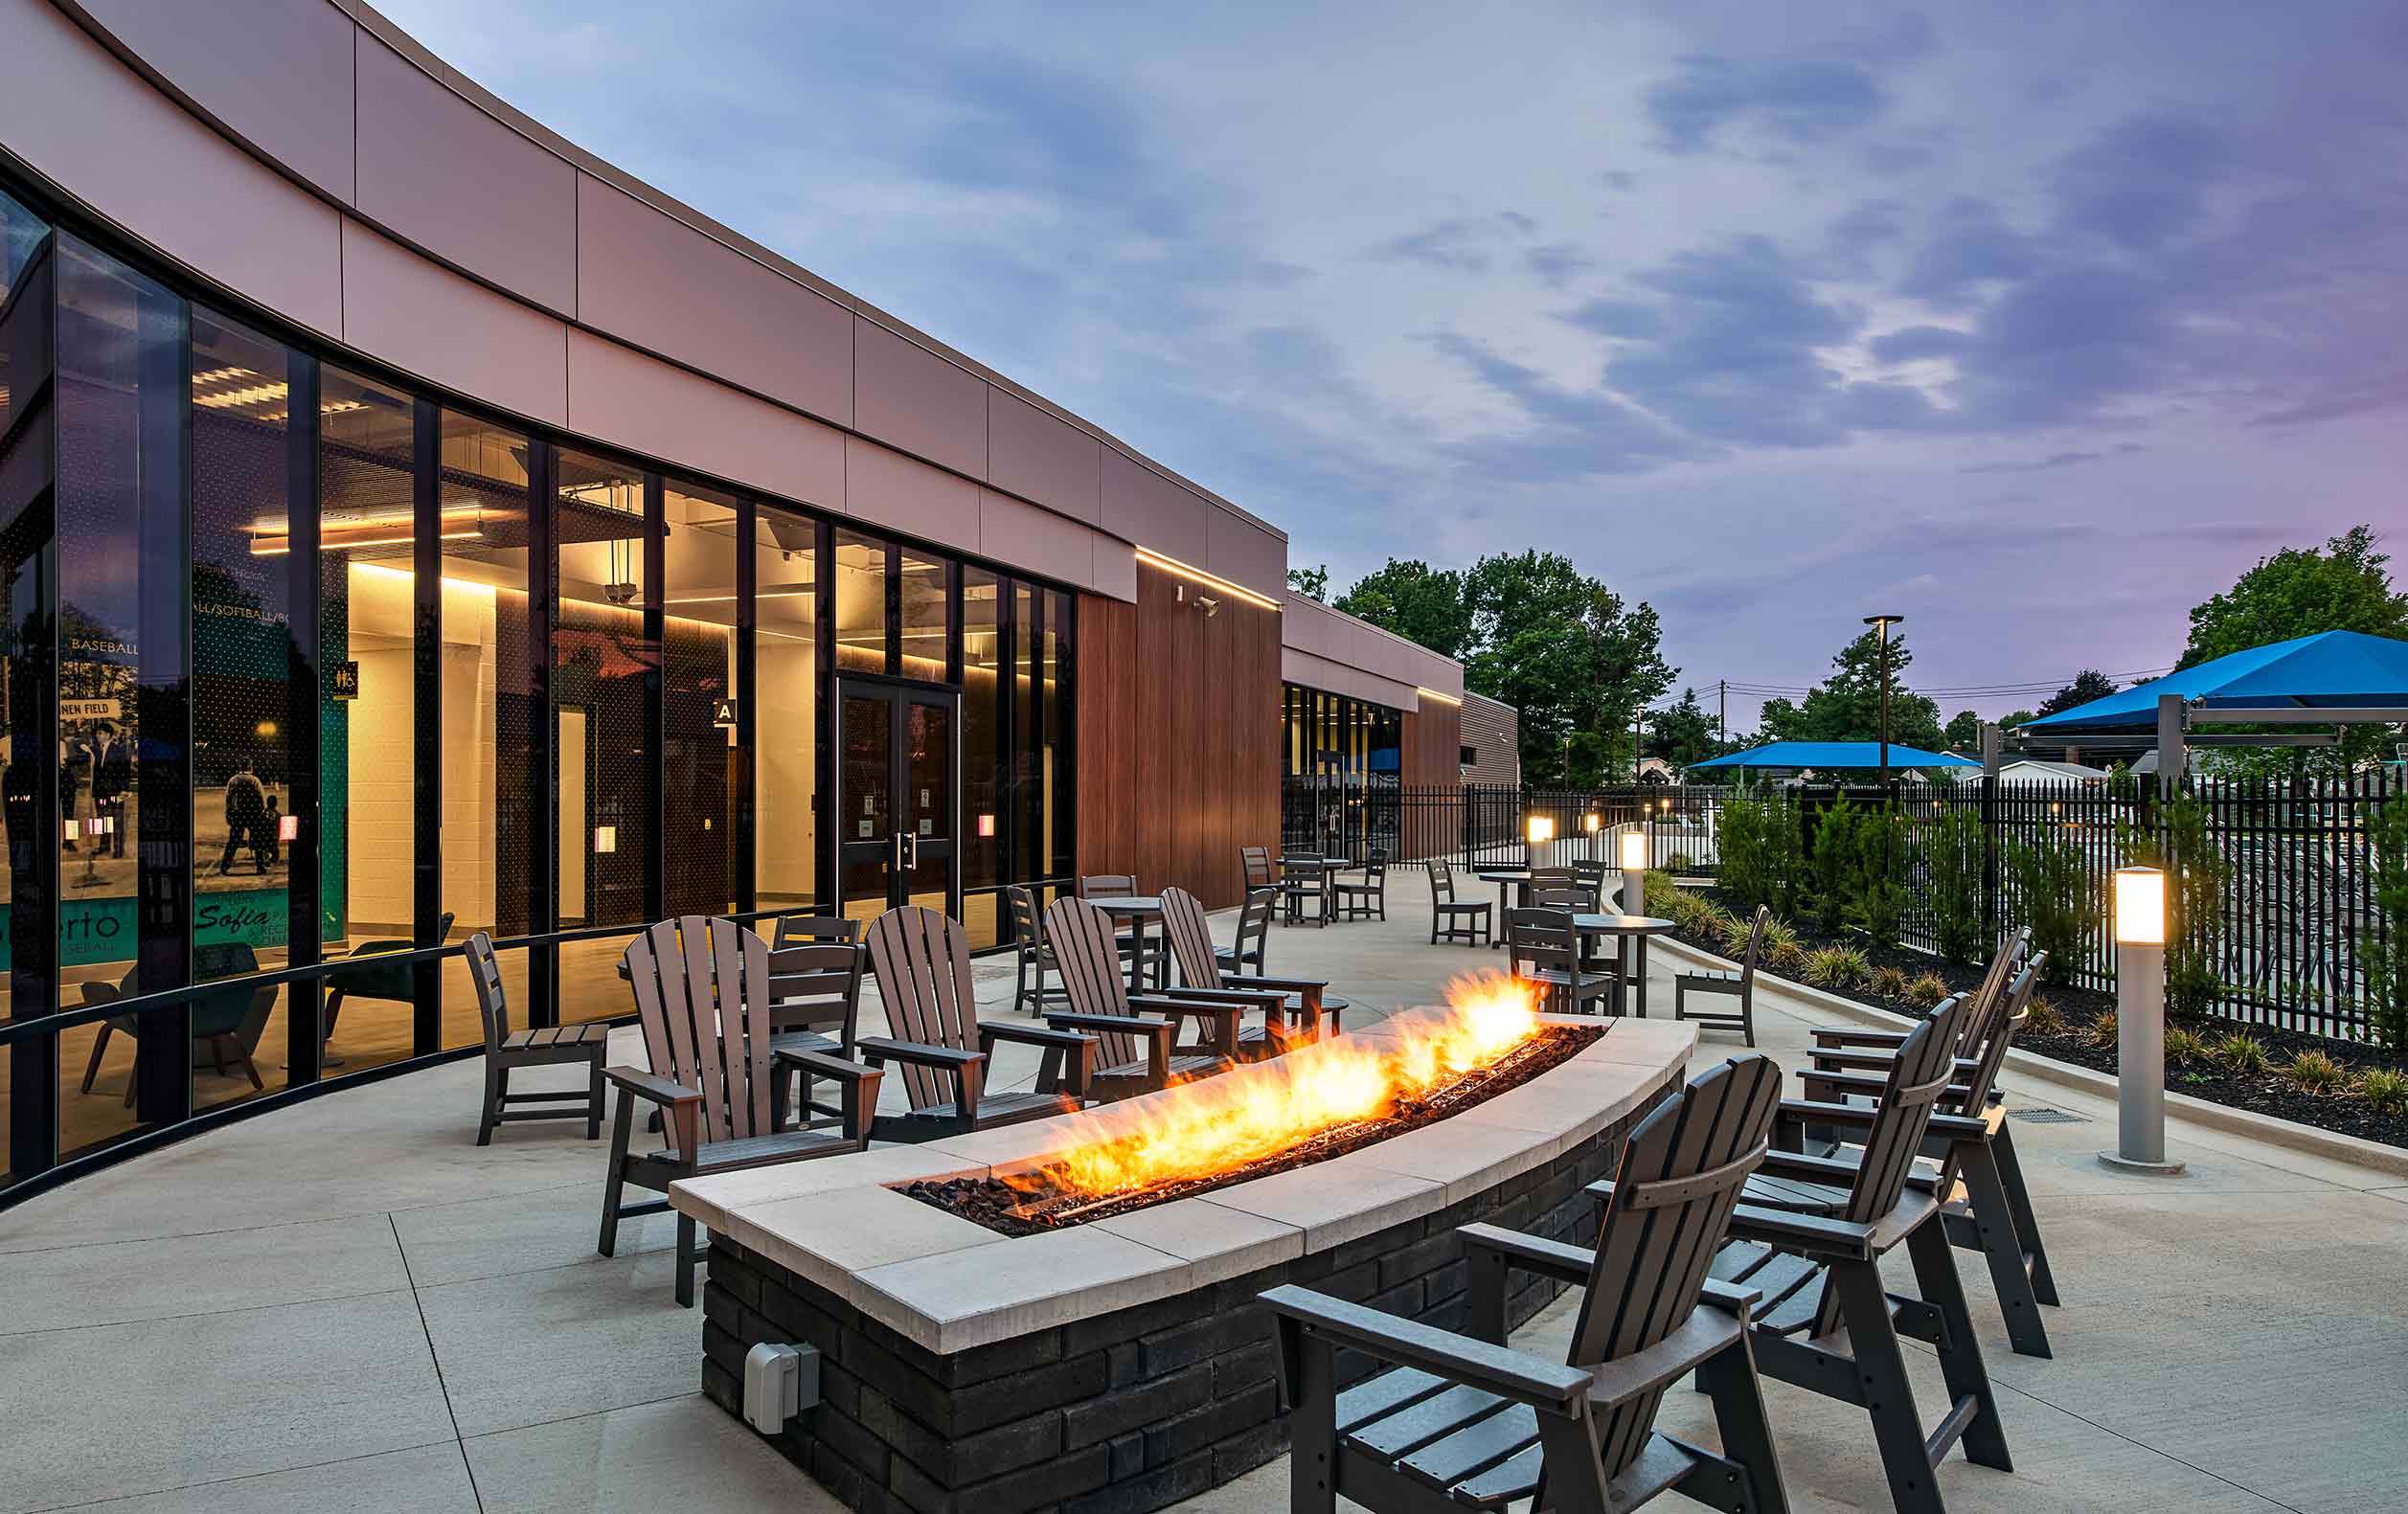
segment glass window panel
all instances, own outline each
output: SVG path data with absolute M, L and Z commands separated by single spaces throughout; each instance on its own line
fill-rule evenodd
M 57 750 L 61 837 L 57 876 L 60 1002 L 71 1006 L 143 990 L 136 969 L 139 847 L 132 845 L 142 783 L 138 686 L 145 602 L 162 597 L 180 603 L 183 584 L 145 580 L 145 554 L 137 550 L 147 520 L 175 520 L 181 511 L 184 478 L 182 305 L 163 287 L 73 239 L 60 238 L 57 286 Z M 60 1153 L 70 1154 L 132 1127 L 136 1113 L 123 1102 L 133 1072 L 136 1036 L 128 1031 L 106 1038 L 97 1025 L 60 1035 Z M 246 1037 L 240 1048 L 213 1036 L 217 1055 L 197 1078 L 206 1094 L 241 1079 L 261 1021 L 223 1028 Z M 281 942 L 283 893 L 276 890 L 274 914 Z M 89 1093 L 80 1086 L 87 1068 L 97 1075 Z M 282 780 L 279 759 L 269 755 L 271 778 Z M 181 734 L 166 733 L 173 752 Z
M 1013 623 L 1011 657 L 1013 663 L 1011 787 L 1017 881 L 1032 882 L 1046 876 L 1043 862 L 1045 849 L 1040 841 L 1042 810 L 1042 774 L 1037 664 L 1041 636 L 1039 618 L 1040 594 L 1030 585 L 1016 580 L 1011 586 Z
M 11 946 L 34 933 L 22 928 L 19 912 L 34 913 L 56 880 L 49 838 L 37 813 L 38 766 L 14 759 L 43 744 L 28 733 L 46 721 L 46 698 L 36 691 L 46 680 L 47 659 L 25 656 L 27 645 L 50 646 L 42 609 L 39 563 L 51 533 L 47 524 L 36 527 L 23 516 L 49 494 L 53 430 L 48 414 L 31 415 L 31 396 L 48 351 L 53 301 L 49 260 L 34 263 L 48 229 L 9 197 L 0 194 L 0 438 L 18 425 L 15 441 L 0 440 L 0 694 L 6 694 L 5 716 L 0 716 L 0 769 L 6 769 L 0 802 L 9 843 L 8 866 L 0 873 L 0 1021 L 12 1014 L 20 963 Z M 9 1112 L 13 1054 L 0 1052 L 0 1186 L 14 1177 Z M 50 994 L 44 990 L 27 1013 L 46 1012 Z
M 534 759 L 545 712 L 536 701 L 534 675 L 539 654 L 531 626 L 529 590 L 529 441 L 524 435 L 446 411 L 439 424 L 437 500 L 444 520 L 461 523 L 443 532 L 441 544 L 441 644 L 439 668 L 442 802 L 440 900 L 457 940 L 482 929 L 498 940 L 530 934 L 534 903 L 527 881 L 536 873 L 535 843 L 551 788 Z M 444 1044 L 462 1044 L 480 1020 L 466 967 L 456 957 L 443 963 Z M 530 1023 L 525 951 L 500 952 L 506 1000 L 519 1028 Z
M 1044 597 L 1046 607 L 1044 637 L 1040 651 L 1043 687 L 1044 802 L 1045 874 L 1050 877 L 1067 876 L 1074 871 L 1072 840 L 1074 813 L 1069 777 L 1069 715 L 1063 696 L 1066 687 L 1063 671 L 1067 652 L 1065 627 L 1069 612 L 1067 596 L 1049 590 Z
M 9 196 L 0 193 L 0 437 L 8 432 L 17 404 L 32 395 L 47 365 L 52 306 L 47 282 L 38 271 L 22 298 L 17 290 L 41 249 L 48 228 Z
M 810 520 L 763 505 L 757 509 L 755 531 L 755 711 L 756 753 L 755 908 L 801 910 L 818 905 L 820 898 L 817 876 L 816 745 L 818 727 L 816 526 Z
M 193 982 L 202 983 L 284 965 L 288 937 L 289 839 L 284 835 L 290 744 L 288 434 L 287 353 L 281 346 L 197 309 L 193 315 L 191 552 L 192 555 Z M 223 1023 L 250 1018 L 248 994 L 233 988 L 194 1006 L 195 1054 L 216 1060 L 208 1033 Z M 273 1054 L 254 1058 L 269 1088 L 282 1085 L 286 1036 L 281 993 L 270 992 L 271 1021 L 252 1045 Z M 248 1083 L 195 1076 L 194 1108 L 248 1096 Z
M 1003 882 L 1004 806 L 1003 792 L 1006 776 L 1002 763 L 1003 688 L 999 623 L 1001 582 L 993 573 L 965 566 L 962 589 L 963 736 L 962 780 L 964 796 L 962 826 L 964 917 L 974 948 L 997 944 L 1008 922 L 994 888 Z
M 417 741 L 414 405 L 407 395 L 330 367 L 321 373 L 320 516 L 320 905 L 327 957 L 372 955 L 415 945 Z M 329 979 L 326 1059 L 329 1071 L 349 1071 L 404 1058 L 414 1051 L 414 974 L 409 967 L 380 967 Z M 481 528 L 477 506 L 470 500 L 441 510 L 438 536 L 470 540 Z M 463 1045 L 472 1039 L 455 1012 L 441 1044 Z
M 556 515 L 559 606 L 554 632 L 553 689 L 555 712 L 557 835 L 556 914 L 559 928 L 646 923 L 646 869 L 655 839 L 648 835 L 647 710 L 648 681 L 659 666 L 659 649 L 646 634 L 644 611 L 654 601 L 645 576 L 646 527 L 643 473 L 624 464 L 566 450 L 558 452 Z M 561 1017 L 565 1022 L 625 1013 L 626 998 L 612 989 L 621 943 L 602 939 L 561 948 Z
M 669 915 L 732 913 L 739 894 L 730 801 L 744 781 L 734 704 L 738 552 L 735 501 L 725 495 L 670 481 L 664 490 L 664 751 L 666 901 Z
M 888 672 L 888 641 L 886 614 L 886 580 L 891 549 L 883 542 L 845 530 L 834 533 L 834 629 L 839 671 Z
M 949 670 L 947 655 L 948 565 L 944 561 L 905 549 L 899 552 L 901 675 L 935 682 L 947 681 Z

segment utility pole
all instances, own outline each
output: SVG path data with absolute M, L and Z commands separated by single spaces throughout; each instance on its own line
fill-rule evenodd
M 1727 744 L 1727 704 L 1728 687 L 1727 678 L 1717 681 L 1718 696 L 1717 739 L 1719 744 Z
M 1890 693 L 1891 678 L 1890 656 L 1890 625 L 1902 622 L 1904 617 L 1891 613 L 1864 617 L 1864 623 L 1877 627 L 1879 635 L 1879 671 L 1880 683 L 1878 721 L 1880 780 L 1885 789 L 1890 783 Z

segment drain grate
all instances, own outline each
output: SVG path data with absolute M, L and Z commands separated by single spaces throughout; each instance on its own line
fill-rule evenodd
M 2033 1123 L 2058 1123 L 2090 1122 L 2087 1117 L 2049 1107 L 2034 1107 L 2010 1110 L 2010 1118 Z

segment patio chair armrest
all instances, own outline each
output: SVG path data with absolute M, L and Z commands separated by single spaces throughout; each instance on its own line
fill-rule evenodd
M 1258 1296 L 1282 1320 L 1282 1333 L 1292 1360 L 1298 1337 L 1308 1334 L 1355 1349 L 1382 1363 L 1416 1367 L 1559 1414 L 1575 1413 L 1592 1387 L 1588 1371 L 1425 1325 L 1290 1285 L 1283 1285 Z
M 1734 1208 L 1729 1229 L 1731 1238 L 1755 1241 L 1818 1258 L 1861 1261 L 1874 1258 L 1874 1228 L 1851 1222 L 1743 1204 Z
M 1930 1136 L 1953 1143 L 1959 1141 L 1977 1141 L 1988 1139 L 1994 1128 L 1986 1115 L 1966 1116 L 1935 1113 L 1930 1119 L 1928 1130 Z
M 1851 1048 L 1894 1051 L 1903 1044 L 1911 1030 L 1880 1028 L 1850 1025 L 1814 1026 L 1809 1032 L 1818 1048 Z
M 1223 974 L 1222 984 L 1228 988 L 1276 991 L 1284 996 L 1289 994 L 1302 995 L 1307 1006 L 1316 1006 L 1329 985 L 1328 982 L 1256 975 L 1235 975 Z
M 1748 1327 L 1747 1305 L 1740 1304 L 1735 1314 L 1719 1306 L 1707 1307 L 1702 1298 L 1687 1318 L 1655 1345 L 1590 1368 L 1592 1410 L 1605 1410 L 1654 1393 L 1743 1341 Z
M 1701 1284 L 1700 1302 L 1728 1313 L 1738 1314 L 1743 1320 L 1761 1300 L 1761 1290 L 1731 1283 L 1709 1277 Z
M 1491 1254 L 1503 1257 L 1509 1266 L 1562 1282 L 1586 1285 L 1596 1266 L 1594 1250 L 1486 1224 L 1477 1223 L 1458 1227 L 1456 1232 L 1466 1251 Z
M 1844 1188 L 1852 1185 L 1857 1173 L 1857 1164 L 1833 1158 L 1813 1156 L 1801 1153 L 1773 1149 L 1767 1152 L 1758 1170 L 1769 1176 L 1789 1176 L 1805 1181 L 1830 1184 Z M 1770 1203 L 1765 1200 L 1754 1199 L 1750 1202 Z
M 1895 1050 L 1844 1050 L 1818 1046 L 1808 1052 L 1815 1071 L 1849 1071 L 1881 1073 L 1896 1062 Z
M 1049 1026 L 1056 1028 L 1061 1035 L 1076 1037 L 1079 1042 L 1094 1043 L 1102 1033 L 1125 1033 L 1167 1045 L 1177 1028 L 1171 1021 L 1145 1017 L 1095 1015 L 1067 1011 L 1047 1011 L 1044 1017 Z
M 1802 1099 L 1782 1099 L 1776 1108 L 1776 1122 L 1838 1124 L 1868 1128 L 1878 1119 L 1879 1111 L 1877 1107 Z
M 1216 989 L 1183 986 L 1168 997 L 1146 994 L 1131 995 L 1132 1007 L 1157 1007 L 1166 997 L 1198 1004 L 1231 1004 L 1242 1009 L 1252 1007 L 1274 1013 L 1284 1006 L 1285 994 L 1267 990 L 1254 990 L 1229 985 L 1233 981 L 1224 976 L 1224 986 Z
M 861 1037 L 855 1041 L 855 1050 L 872 1065 L 890 1060 L 947 1071 L 958 1072 L 982 1067 L 987 1059 L 986 1053 L 882 1037 Z
M 815 1051 L 786 1049 L 772 1051 L 772 1061 L 778 1065 L 816 1076 L 825 1076 L 854 1082 L 876 1082 L 882 1075 L 882 1069 Z
M 1149 995 L 1132 995 L 1130 1001 L 1132 1006 L 1169 1015 L 1211 1021 L 1217 1044 L 1224 1053 L 1235 1055 L 1241 1006 L 1240 1003 Z
M 1826 1071 L 1820 1068 L 1805 1068 L 1797 1071 L 1806 1100 L 1828 1102 L 1844 1094 L 1878 1096 L 1887 1085 L 1886 1074 L 1858 1071 Z
M 627 1093 L 665 1107 L 700 1104 L 705 1097 L 702 1093 L 647 1071 L 630 1066 L 614 1066 L 603 1069 L 604 1077 Z
M 1007 1041 L 1047 1049 L 1073 1051 L 1094 1044 L 1095 1037 L 1073 1029 L 1051 1028 L 1004 1023 L 981 1022 L 978 1028 L 982 1046 L 989 1046 L 996 1041 Z M 1051 1027 L 1059 1017 L 1050 1014 L 1046 1017 Z

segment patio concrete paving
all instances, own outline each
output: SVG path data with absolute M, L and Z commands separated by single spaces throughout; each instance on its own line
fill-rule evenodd
M 668 1218 L 629 1224 L 614 1259 L 592 1253 L 604 1149 L 570 1123 L 507 1126 L 488 1149 L 472 1145 L 480 1071 L 465 1062 L 278 1112 L 131 1162 L 0 1217 L 0 1512 L 104 1506 L 121 1514 L 352 1507 L 398 1511 L 831 1508 L 833 1501 L 696 1392 L 699 1318 L 670 1301 Z M 2397 1282 L 2408 1243 L 2408 1187 L 2398 1177 L 2181 1123 L 2169 1135 L 2192 1175 L 2174 1182 L 2107 1173 L 2092 1158 L 2114 1136 L 2111 1105 L 2040 1081 L 2010 1079 L 2010 1107 L 2061 1110 L 2071 1122 L 2018 1121 L 2018 1136 L 2066 1305 L 2048 1314 L 2055 1360 L 2012 1356 L 1977 1258 L 1959 1254 L 2017 1464 L 2008 1475 L 1951 1459 L 1941 1482 L 1953 1510 L 2369 1510 L 2398 1508 L 2408 1478 L 2408 1294 Z M 1502 964 L 1501 953 L 1426 946 L 1427 906 L 1418 869 L 1392 874 L 1390 921 L 1274 932 L 1274 968 L 1332 978 L 1363 1020 L 1434 999 L 1452 974 Z M 1765 1390 L 1794 1506 L 1810 1511 L 1888 1507 L 1861 1414 L 1775 1383 Z M 1819 1013 L 1773 989 L 1759 998 L 1763 1050 L 1795 1064 Z M 1273 1513 L 1286 1506 L 1283 1460 L 1186 1506 Z M 1559 1352 L 1571 1315 L 1560 1303 L 1516 1337 L 1526 1349 Z M 1713 1437 L 1703 1398 L 1670 1394 L 1666 1426 Z M 1008 960 L 982 966 L 982 1000 L 1001 1014 L 1011 993 Z M 1034 1059 L 1005 1048 L 1002 1081 L 1026 1087 Z M 1670 1012 L 1670 962 L 1659 953 L 1651 1008 Z M 1917 1346 L 1918 1387 L 1938 1401 L 1937 1366 Z M 640 1062 L 636 1037 L 623 1031 L 613 1051 Z M 1738 1043 L 1710 1035 L 1704 1055 Z

